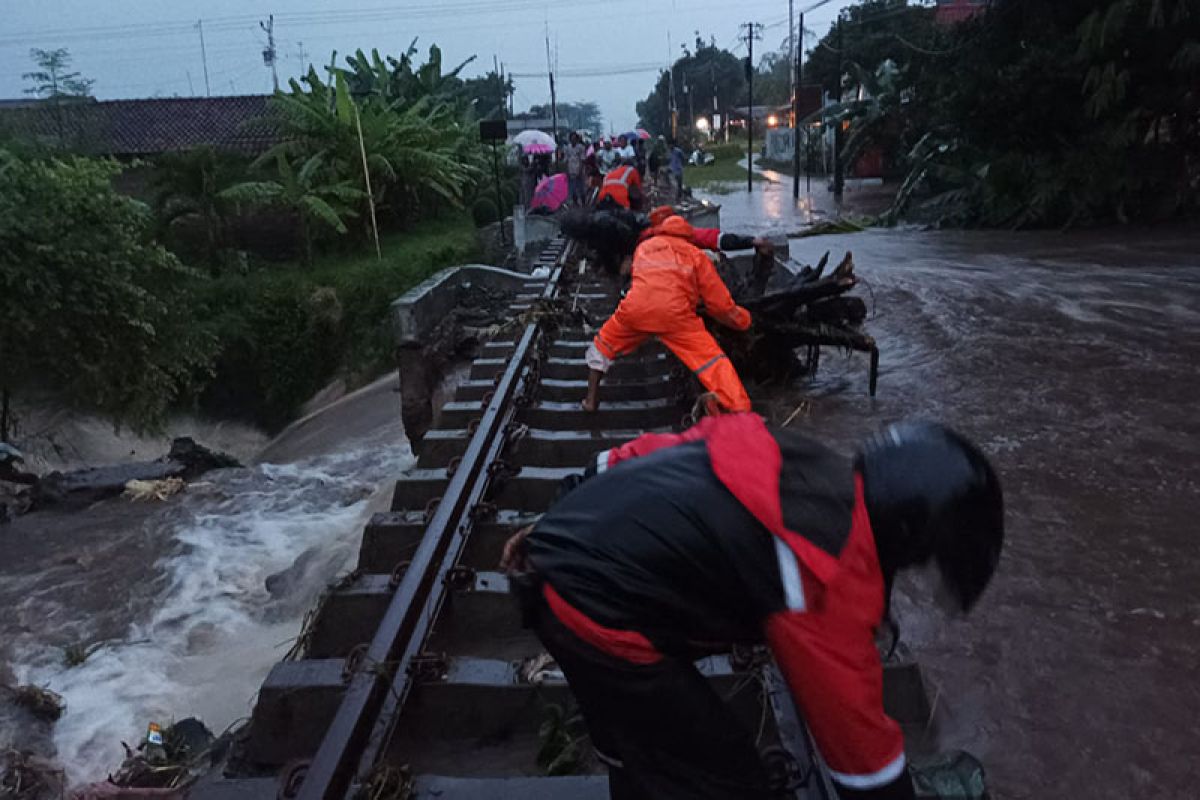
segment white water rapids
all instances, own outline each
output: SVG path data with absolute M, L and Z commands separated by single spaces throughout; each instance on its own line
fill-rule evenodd
M 213 473 L 143 524 L 167 539 L 165 556 L 143 575 L 128 575 L 129 581 L 153 581 L 155 588 L 149 612 L 130 623 L 124 636 L 101 647 L 79 666 L 65 667 L 62 649 L 31 640 L 14 647 L 13 667 L 19 682 L 41 685 L 63 695 L 67 711 L 54 727 L 54 743 L 71 783 L 101 779 L 121 762 L 121 741 L 139 742 L 151 720 L 164 724 L 196 715 L 217 733 L 252 711 L 256 691 L 273 663 L 280 659 L 298 633 L 302 617 L 328 582 L 352 565 L 363 523 L 390 495 L 393 479 L 415 462 L 402 434 L 352 442 L 337 454 Z M 282 572 L 268 591 L 265 579 Z

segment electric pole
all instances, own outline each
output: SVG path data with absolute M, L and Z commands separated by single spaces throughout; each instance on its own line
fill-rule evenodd
M 842 121 L 839 117 L 835 123 L 834 138 L 834 197 L 836 205 L 840 208 L 843 196 L 842 129 Z M 837 24 L 838 39 L 837 52 L 837 95 L 835 101 L 840 107 L 842 101 L 842 78 L 844 43 L 844 25 L 843 16 L 839 13 Z
M 307 57 L 307 52 L 304 47 L 303 42 L 299 40 L 298 44 L 300 65 L 302 74 L 307 73 L 308 66 Z
M 555 141 L 556 147 L 554 159 L 558 160 L 558 152 L 557 148 L 558 140 L 558 131 L 554 66 L 551 57 L 550 43 L 547 24 L 545 35 L 545 40 L 551 103 L 552 125 L 552 137 Z
M 793 133 L 794 144 L 793 163 L 793 197 L 795 201 L 799 199 L 801 146 L 800 141 L 800 93 L 802 89 L 802 76 L 804 29 L 804 13 L 800 13 L 799 18 L 799 28 L 796 34 L 796 46 L 794 54 L 794 89 L 792 99 Z
M 693 83 L 689 80 L 685 79 L 684 89 L 688 100 L 689 122 L 689 127 L 692 131 L 692 135 L 694 139 L 695 121 L 693 98 L 695 87 Z
M 260 27 L 267 33 L 268 39 L 268 43 L 267 47 L 263 52 L 264 63 L 271 68 L 273 81 L 273 88 L 277 93 L 279 89 L 276 61 L 276 49 L 273 31 L 273 14 L 269 16 L 267 24 L 260 22 Z
M 674 64 L 671 37 L 669 29 L 667 33 L 668 49 L 668 71 L 669 79 L 668 106 L 671 134 L 671 139 L 676 139 L 678 135 L 677 128 L 677 108 L 675 95 L 674 74 Z
M 747 75 L 748 83 L 748 98 L 749 102 L 747 118 L 748 145 L 747 150 L 748 159 L 747 168 L 747 191 L 752 193 L 753 185 L 753 131 L 754 117 L 753 78 L 755 70 L 753 55 L 753 41 L 761 39 L 761 23 L 749 22 L 741 25 L 745 32 L 745 37 L 748 47 Z
M 211 96 L 211 91 L 209 81 L 205 43 L 202 24 L 202 20 L 197 20 L 196 27 L 199 33 L 200 46 L 201 50 L 206 92 L 206 96 Z

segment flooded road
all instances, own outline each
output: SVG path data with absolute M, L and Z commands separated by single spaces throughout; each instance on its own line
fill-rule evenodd
M 997 798 L 1180 798 L 1197 796 L 1200 779 L 1200 459 L 1200 235 L 1181 231 L 1038 233 L 873 230 L 858 234 L 791 240 L 793 258 L 813 264 L 825 250 L 852 250 L 872 317 L 867 324 L 883 351 L 878 397 L 868 398 L 866 358 L 827 353 L 809 391 L 810 411 L 791 423 L 843 448 L 881 424 L 913 415 L 947 421 L 980 443 L 1001 470 L 1006 494 L 1008 537 L 998 576 L 970 619 L 950 621 L 929 618 L 915 593 L 895 599 L 902 632 L 931 679 L 943 748 L 965 748 L 984 759 Z M 793 230 L 796 219 L 787 199 L 719 196 L 725 229 Z M 795 408 L 793 401 L 770 411 L 779 422 Z

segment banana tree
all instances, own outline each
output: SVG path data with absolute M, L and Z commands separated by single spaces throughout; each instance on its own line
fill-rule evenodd
M 217 151 L 211 147 L 201 147 L 189 151 L 165 154 L 157 160 L 152 185 L 156 192 L 154 203 L 155 214 L 162 232 L 169 231 L 176 222 L 189 218 L 198 219 L 204 230 L 206 259 L 215 267 L 221 248 L 224 244 L 224 232 L 229 204 L 220 194 L 234 184 L 243 170 L 243 163 L 234 157 Z
M 295 211 L 300 223 L 305 264 L 311 265 L 313 258 L 314 229 L 330 229 L 342 235 L 348 231 L 344 220 L 359 216 L 355 208 L 366 195 L 350 180 L 339 178 L 331 173 L 322 154 L 318 153 L 307 158 L 297 169 L 283 152 L 275 153 L 276 176 L 269 180 L 243 182 L 221 192 L 221 199 L 236 203 L 245 203 L 250 205 L 283 207 Z

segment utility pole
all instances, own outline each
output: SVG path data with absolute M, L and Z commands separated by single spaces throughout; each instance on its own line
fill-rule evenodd
M 835 123 L 834 138 L 834 197 L 836 205 L 840 207 L 842 202 L 844 180 L 842 158 L 842 122 L 839 118 Z M 837 94 L 835 101 L 839 106 L 842 102 L 842 79 L 844 44 L 844 26 L 843 15 L 839 13 L 837 24 L 838 39 L 837 52 Z
M 192 77 L 189 69 L 186 74 L 189 86 L 189 95 L 193 97 L 195 96 L 195 92 L 193 84 Z
M 745 32 L 745 37 L 748 47 L 748 62 L 747 71 L 749 104 L 747 118 L 748 145 L 747 150 L 748 159 L 747 168 L 747 191 L 752 193 L 753 185 L 753 126 L 754 122 L 753 101 L 753 78 L 755 70 L 753 55 L 753 45 L 755 40 L 761 39 L 761 23 L 749 22 L 741 25 Z
M 668 53 L 668 71 L 669 79 L 668 106 L 671 134 L 671 139 L 676 139 L 678 135 L 677 126 L 677 108 L 675 95 L 674 72 L 674 65 L 672 45 L 670 30 L 667 31 Z
M 545 36 L 545 40 L 551 102 L 552 126 L 552 137 L 555 141 L 556 147 L 554 158 L 556 161 L 559 155 L 557 150 L 558 138 L 558 130 L 555 83 L 553 62 L 551 58 L 550 43 L 547 24 Z
M 712 138 L 715 139 L 715 132 L 714 127 L 717 121 L 717 117 L 719 113 L 717 86 L 715 74 L 715 64 L 710 59 L 710 79 L 712 87 L 712 125 L 710 125 L 710 133 Z
M 260 22 L 260 27 L 267 33 L 268 39 L 268 43 L 267 47 L 263 52 L 264 63 L 271 68 L 273 81 L 273 87 L 276 92 L 279 91 L 279 86 L 276 62 L 276 49 L 273 31 L 273 14 L 269 16 L 267 24 Z
M 203 70 L 205 82 L 206 96 L 211 96 L 211 91 L 209 81 L 209 77 L 205 44 L 202 24 L 202 20 L 197 20 L 196 27 L 199 33 L 199 38 L 202 57 Z
M 308 64 L 307 57 L 307 52 L 304 47 L 303 41 L 297 42 L 299 51 L 298 55 L 299 55 L 301 74 L 307 73 Z
M 694 139 L 695 117 L 693 99 L 695 87 L 693 83 L 689 80 L 685 79 L 685 94 L 687 95 L 689 116 L 689 128 L 693 131 L 692 135 Z
M 802 89 L 803 70 L 804 13 L 800 13 L 799 18 L 799 28 L 796 41 L 794 69 L 794 89 L 792 97 L 793 135 L 794 142 L 793 165 L 793 197 L 795 201 L 799 199 L 801 146 L 800 141 L 800 93 Z

